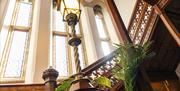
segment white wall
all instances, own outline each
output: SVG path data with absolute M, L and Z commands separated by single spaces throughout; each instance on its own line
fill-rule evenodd
M 131 16 L 132 14 L 137 0 L 114 0 L 115 3 L 121 16 L 124 23 L 126 27 L 127 28 L 130 22 Z
M 30 48 L 29 52 L 27 66 L 25 79 L 25 83 L 34 83 L 34 77 L 36 64 L 34 63 L 36 63 L 36 59 L 37 45 L 38 41 L 37 40 L 38 37 L 39 23 L 40 10 L 41 4 L 40 5 L 41 1 L 42 0 L 36 0 L 35 2 L 33 16 L 32 25 L 31 36 L 29 50 Z
M 41 0 L 40 14 L 39 19 L 39 27 L 37 31 L 38 31 L 37 46 L 36 54 L 35 65 L 34 79 L 34 83 L 44 83 L 43 79 L 42 78 L 43 70 L 44 72 L 47 68 L 48 70 L 50 55 L 49 55 L 50 53 L 50 27 L 51 25 L 50 20 L 51 12 L 50 14 L 51 10 L 51 0 Z
M 115 29 L 113 23 L 111 19 L 111 16 L 109 14 L 105 5 L 101 4 L 101 5 L 103 8 L 102 9 L 104 17 L 105 23 L 106 23 L 106 27 L 108 31 L 108 34 L 111 40 L 112 44 L 115 43 L 119 44 L 121 41 L 121 36 L 118 36 L 117 32 L 118 33 Z

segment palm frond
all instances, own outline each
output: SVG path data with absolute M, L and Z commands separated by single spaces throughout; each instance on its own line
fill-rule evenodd
M 125 81 L 125 87 L 126 91 L 133 91 L 134 86 L 135 84 L 135 80 L 137 72 L 137 68 L 138 68 L 140 64 L 143 59 L 149 56 L 151 56 L 155 53 L 151 53 L 150 50 L 150 44 L 151 46 L 152 42 L 146 42 L 148 43 L 144 43 L 144 45 L 137 44 L 135 45 L 131 43 L 119 44 L 115 44 L 115 45 L 117 48 L 117 60 L 118 58 L 117 63 L 119 65 L 121 65 L 121 67 L 119 67 L 115 66 L 112 71 L 116 78 L 120 79 Z

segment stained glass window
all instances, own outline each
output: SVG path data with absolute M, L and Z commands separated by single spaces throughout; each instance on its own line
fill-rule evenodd
M 104 56 L 109 54 L 111 51 L 111 41 L 109 37 L 107 28 L 106 27 L 105 21 L 103 15 L 102 9 L 101 6 L 97 5 L 95 5 L 93 9 L 94 9 L 95 17 L 96 24 L 99 38 L 100 43 L 101 41 L 100 47 L 103 53 L 102 53 Z
M 15 82 L 19 81 L 23 81 L 24 79 L 25 74 L 24 70 L 26 69 L 25 65 L 27 61 L 28 47 L 30 28 L 31 27 L 32 13 L 33 5 L 32 0 L 10 0 L 7 11 L 2 28 L 1 29 L 1 35 L 0 33 L 1 39 L 2 39 L 0 43 L 1 47 L 0 51 L 1 55 L 0 64 L 0 82 L 4 82 L 9 81 L 7 82 L 15 81 Z
M 95 18 L 98 30 L 98 34 L 100 38 L 107 38 L 107 37 L 104 26 L 102 18 L 100 18 L 97 14 Z

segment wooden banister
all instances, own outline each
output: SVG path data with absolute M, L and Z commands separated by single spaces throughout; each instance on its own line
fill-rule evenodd
M 82 71 L 85 75 L 88 74 L 96 69 L 100 66 L 104 64 L 108 61 L 113 59 L 115 56 L 115 51 L 113 51 L 113 52 L 106 56 L 100 59 L 87 67 L 82 70 L 81 73 Z
M 115 60 L 118 60 L 116 56 L 116 51 L 113 51 L 113 52 L 106 56 L 100 59 L 86 68 L 81 71 L 84 73 L 85 77 L 90 78 L 88 79 L 93 79 L 99 76 L 104 76 L 110 79 L 112 84 L 112 89 L 111 87 L 110 91 L 118 91 L 114 89 L 119 89 L 123 87 L 123 81 L 119 80 L 115 78 L 111 71 L 114 66 L 115 66 L 117 61 Z

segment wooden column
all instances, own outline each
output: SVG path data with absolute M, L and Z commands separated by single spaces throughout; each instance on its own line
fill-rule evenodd
M 122 38 L 123 42 L 128 42 L 132 43 L 131 39 L 130 38 L 127 30 L 125 26 L 119 13 L 115 4 L 113 0 L 104 0 L 107 7 L 109 13 L 113 22 L 114 26 L 116 30 L 119 34 L 117 35 L 120 35 Z
M 56 80 L 58 76 L 58 72 L 54 69 L 51 67 L 50 68 L 44 71 L 43 74 L 42 78 L 44 79 L 45 83 L 45 85 L 46 91 L 55 91 L 55 89 L 57 85 L 57 84 Z

